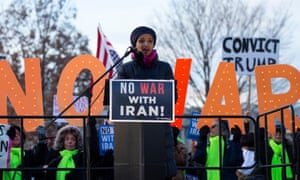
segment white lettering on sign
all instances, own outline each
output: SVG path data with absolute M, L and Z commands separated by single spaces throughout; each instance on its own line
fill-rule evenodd
M 142 105 L 137 107 L 129 105 L 125 106 L 121 105 L 120 108 L 120 116 L 164 116 L 164 106 L 144 106 Z

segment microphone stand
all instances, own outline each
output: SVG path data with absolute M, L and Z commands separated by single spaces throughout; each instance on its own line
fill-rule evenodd
M 92 94 L 91 89 L 101 80 L 114 68 L 123 61 L 123 59 L 129 55 L 130 53 L 134 51 L 135 50 L 131 47 L 127 47 L 126 51 L 122 57 L 108 69 L 107 69 L 105 73 L 104 73 L 95 81 L 91 84 L 90 84 L 88 88 L 87 88 L 78 96 L 62 111 L 61 111 L 59 115 L 50 122 L 45 128 L 46 129 L 60 117 L 71 107 L 78 101 L 81 97 L 86 96 L 88 97 L 88 113 L 87 117 L 88 121 L 90 121 L 91 115 L 91 102 Z M 87 123 L 86 130 L 86 144 L 85 144 L 87 156 L 86 155 L 87 173 L 87 180 L 90 180 L 91 176 L 90 167 L 90 162 L 91 158 L 90 153 L 90 145 L 91 131 L 89 123 Z
M 89 180 L 91 179 L 91 163 L 90 147 L 91 129 L 90 125 L 91 117 L 91 104 L 92 92 L 90 88 L 89 91 L 86 92 L 86 94 L 88 98 L 88 113 L 87 117 L 88 122 L 86 126 L 84 126 L 86 129 L 86 138 L 85 142 L 86 152 L 86 171 L 87 171 L 86 175 L 86 179 Z

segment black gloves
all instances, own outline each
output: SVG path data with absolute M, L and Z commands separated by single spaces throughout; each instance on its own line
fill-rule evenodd
M 210 130 L 209 126 L 205 125 L 200 128 L 199 137 L 200 140 L 205 141 L 207 140 L 207 136 L 210 131 Z
M 239 126 L 235 125 L 232 129 L 231 127 L 231 134 L 233 135 L 233 139 L 232 140 L 236 142 L 240 142 L 241 135 L 242 133 L 241 132 L 241 128 L 240 130 Z
M 177 138 L 179 134 L 179 129 L 177 127 L 173 126 L 172 128 L 173 136 L 174 145 L 176 148 L 177 144 Z

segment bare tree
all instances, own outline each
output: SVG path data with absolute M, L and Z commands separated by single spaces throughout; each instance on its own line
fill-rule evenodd
M 68 61 L 74 57 L 81 54 L 88 54 L 91 52 L 88 48 L 88 38 L 80 33 L 72 23 L 76 18 L 77 11 L 73 3 L 67 0 L 47 0 L 43 1 L 35 0 L 26 0 L 22 1 L 14 0 L 0 13 L 0 52 L 1 52 L 10 56 L 9 60 L 14 71 L 23 87 L 24 87 L 23 68 L 23 62 L 24 58 L 37 57 L 41 59 L 41 70 L 45 115 L 52 115 L 53 99 L 53 95 L 56 94 L 56 87 L 62 70 Z M 82 72 L 78 78 L 78 81 L 76 87 L 83 89 L 82 84 L 87 83 L 87 79 L 90 74 L 86 72 Z M 9 110 L 13 113 L 12 109 Z
M 221 46 L 223 38 L 227 36 L 240 37 L 254 37 L 265 36 L 275 38 L 280 38 L 286 30 L 288 17 L 288 8 L 283 7 L 278 11 L 265 11 L 268 8 L 266 4 L 249 4 L 245 1 L 239 0 L 190 0 L 186 1 L 178 0 L 172 0 L 165 13 L 157 13 L 157 18 L 153 20 L 153 25 L 159 34 L 158 46 L 162 49 L 160 55 L 174 61 L 179 57 L 190 57 L 193 59 L 192 66 L 192 72 L 190 78 L 190 82 L 192 94 L 196 98 L 189 98 L 188 103 L 196 104 L 197 106 L 202 107 L 208 94 L 212 78 L 211 75 L 213 66 L 221 60 Z M 249 85 L 247 76 L 239 76 L 238 79 L 240 93 L 246 93 Z M 287 43 L 285 39 L 282 40 Z

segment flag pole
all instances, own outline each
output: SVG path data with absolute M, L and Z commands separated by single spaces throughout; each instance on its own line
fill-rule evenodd
M 251 110 L 251 75 L 248 75 L 248 80 L 249 84 L 248 89 L 248 98 L 247 111 L 250 112 Z

